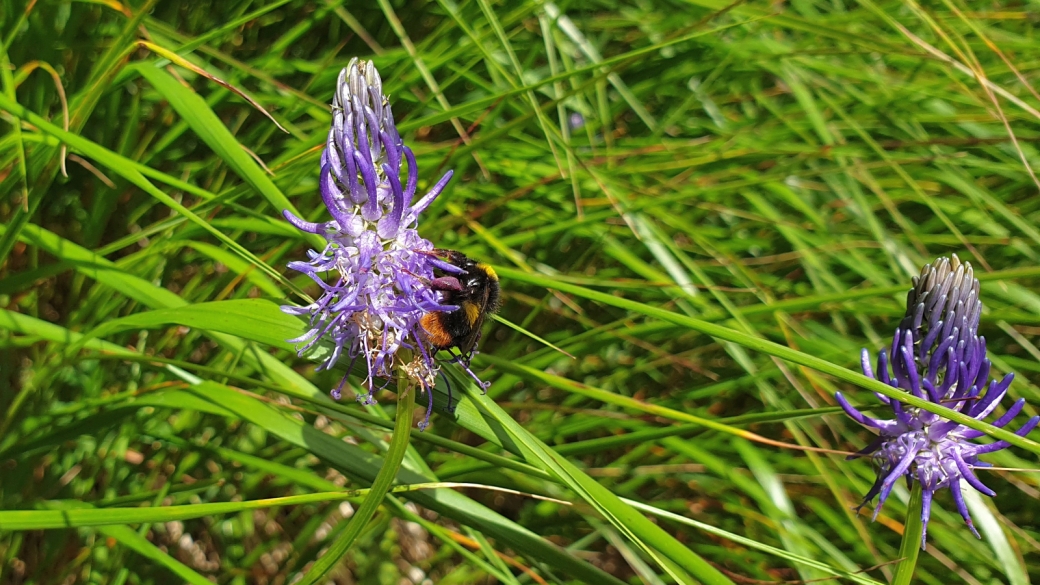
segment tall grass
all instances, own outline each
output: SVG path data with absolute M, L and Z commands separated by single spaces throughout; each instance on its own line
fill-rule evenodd
M 421 189 L 454 168 L 452 185 L 422 218 L 421 233 L 438 245 L 493 263 L 503 280 L 504 306 L 473 364 L 492 385 L 485 397 L 448 366 L 459 408 L 449 414 L 442 383 L 431 427 L 412 431 L 395 486 L 343 556 L 323 557 L 337 583 L 701 583 L 888 582 L 898 559 L 909 492 L 901 484 L 875 523 L 854 508 L 874 480 L 868 460 L 845 461 L 872 438 L 833 406 L 836 390 L 864 408 L 878 404 L 858 369 L 860 348 L 883 348 L 902 314 L 909 280 L 925 262 L 953 253 L 972 263 L 982 281 L 983 329 L 996 373 L 1018 372 L 1010 393 L 1040 406 L 1039 65 L 1035 4 L 795 0 L 792 3 L 643 0 L 633 2 L 230 0 L 217 2 L 22 0 L 0 3 L 0 583 L 288 583 L 319 578 L 317 559 L 347 532 L 391 443 L 395 393 L 381 391 L 378 406 L 332 401 L 327 394 L 347 369 L 316 373 L 288 341 L 305 326 L 277 305 L 306 303 L 317 287 L 284 267 L 315 245 L 280 218 L 283 208 L 310 220 L 324 218 L 316 180 L 338 71 L 355 55 L 375 61 L 406 141 L 417 152 Z M 939 584 L 1027 583 L 1040 576 L 1040 476 L 1030 471 L 981 472 L 999 496 L 968 501 L 983 539 L 975 539 L 942 493 L 913 582 Z M 999 468 L 1036 469 L 1040 444 L 1020 439 L 1018 448 L 987 457 Z

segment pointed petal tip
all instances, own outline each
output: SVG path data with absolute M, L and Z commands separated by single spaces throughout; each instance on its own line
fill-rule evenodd
M 871 366 L 870 361 L 870 356 L 869 351 L 865 348 L 861 348 L 860 359 L 861 357 L 861 369 L 863 374 L 869 378 L 876 379 L 876 377 Z
M 1029 419 L 1026 422 L 1022 427 L 1014 433 L 1024 438 L 1040 423 L 1040 416 L 1034 416 Z
M 875 522 L 883 506 L 883 502 L 879 501 L 875 507 L 871 517 L 871 522 Z
M 969 530 L 973 533 L 976 538 L 981 540 L 982 538 L 970 517 L 966 517 L 965 520 Z

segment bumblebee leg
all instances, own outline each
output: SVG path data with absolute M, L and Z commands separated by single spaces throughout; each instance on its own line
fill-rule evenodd
M 449 354 L 452 355 L 452 361 L 460 365 L 469 376 L 476 382 L 477 386 L 481 388 L 483 394 L 486 394 L 489 386 L 490 386 L 490 382 L 484 382 L 470 369 L 469 362 L 461 353 L 457 355 L 451 354 L 449 349 Z
M 464 354 L 460 348 L 460 357 L 464 362 L 467 367 L 470 364 L 474 356 L 480 352 L 476 349 L 479 347 L 479 343 L 482 337 L 482 331 L 478 329 L 472 343 Z
M 442 371 L 439 372 L 445 383 L 447 390 L 448 399 L 447 402 L 446 409 L 448 413 L 454 414 L 454 408 L 452 404 L 452 399 L 453 395 L 450 380 L 446 374 Z

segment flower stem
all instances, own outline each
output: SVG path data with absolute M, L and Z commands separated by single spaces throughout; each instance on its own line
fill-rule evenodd
M 892 585 L 909 585 L 914 573 L 919 553 L 922 547 L 921 542 L 923 527 L 921 519 L 922 507 L 922 491 L 920 482 L 914 482 L 907 510 L 899 556 L 902 559 L 897 566 Z
M 337 565 L 374 515 L 395 479 L 407 449 L 411 432 L 413 410 L 415 399 L 415 389 L 407 377 L 401 376 L 398 381 L 398 404 L 394 429 L 384 462 L 372 484 L 369 494 L 349 521 L 347 528 L 329 548 L 324 555 L 317 559 L 312 568 L 297 585 L 311 585 L 319 581 Z

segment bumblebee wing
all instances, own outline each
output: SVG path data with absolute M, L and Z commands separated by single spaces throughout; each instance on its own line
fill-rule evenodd
M 462 355 L 468 355 L 473 351 L 481 335 L 482 327 L 487 315 L 490 292 L 486 286 L 481 298 L 467 303 L 473 305 L 472 309 L 467 308 L 467 316 L 472 318 L 469 319 L 470 329 L 468 333 L 460 342 L 458 346 Z
M 473 323 L 472 328 L 466 337 L 460 341 L 459 346 L 460 352 L 464 355 L 470 354 L 474 349 L 481 335 L 482 327 L 485 320 L 483 314 Z

